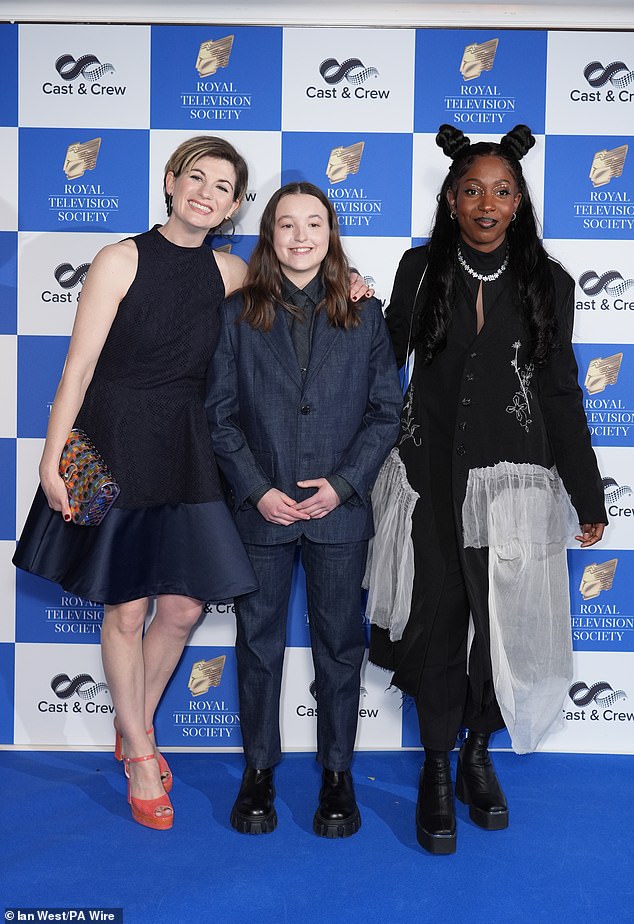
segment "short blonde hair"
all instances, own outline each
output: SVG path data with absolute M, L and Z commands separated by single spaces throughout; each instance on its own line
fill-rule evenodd
M 245 160 L 230 143 L 220 137 L 199 135 L 188 139 L 176 148 L 165 165 L 163 187 L 168 214 L 171 210 L 171 197 L 166 193 L 165 184 L 167 174 L 171 172 L 176 177 L 189 170 L 198 159 L 205 156 L 209 156 L 227 161 L 233 166 L 236 174 L 236 184 L 234 192 L 234 201 L 240 201 L 246 192 L 248 181 L 248 168 Z

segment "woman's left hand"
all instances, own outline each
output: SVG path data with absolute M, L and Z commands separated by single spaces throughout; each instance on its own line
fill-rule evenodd
M 590 547 L 598 542 L 602 539 L 605 527 L 605 524 L 601 523 L 594 524 L 581 524 L 581 534 L 574 537 L 581 543 L 581 547 L 584 548 Z
M 363 277 L 354 271 L 350 271 L 350 299 L 353 301 L 358 301 L 364 298 L 369 298 L 373 296 L 375 290 L 369 287 L 366 283 Z
M 296 482 L 300 488 L 310 488 L 314 487 L 318 489 L 315 493 L 308 498 L 297 505 L 297 510 L 308 514 L 311 519 L 323 518 L 340 504 L 340 500 L 338 495 L 326 478 L 320 478 Z

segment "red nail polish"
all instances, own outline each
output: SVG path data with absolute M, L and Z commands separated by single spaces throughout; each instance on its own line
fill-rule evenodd
M 70 521 L 71 518 L 69 514 L 65 514 L 64 516 L 64 520 L 66 521 Z

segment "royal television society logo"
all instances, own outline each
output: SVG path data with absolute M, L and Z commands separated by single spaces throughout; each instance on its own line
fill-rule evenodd
M 593 395 L 604 391 L 606 387 L 614 385 L 617 383 L 623 357 L 623 353 L 619 352 L 606 357 L 596 357 L 589 362 L 584 384 L 588 394 Z
M 634 408 L 628 406 L 622 396 L 611 397 L 608 391 L 607 396 L 602 396 L 603 392 L 617 384 L 624 354 L 619 352 L 606 357 L 597 357 L 589 361 L 584 383 L 587 394 L 584 398 L 584 406 L 590 431 L 593 436 L 627 438 L 634 423 Z M 619 395 L 623 395 L 622 388 Z
M 601 594 L 612 589 L 619 559 L 615 558 L 602 562 L 594 562 L 584 568 L 579 588 L 582 601 L 579 606 L 578 613 L 572 615 L 571 620 L 573 641 L 596 647 L 596 643 L 615 645 L 621 645 L 634 631 L 634 617 L 630 615 L 623 615 L 616 603 L 605 603 L 598 600 Z
M 217 689 L 221 683 L 226 661 L 225 654 L 214 658 L 195 662 L 192 666 L 187 686 L 191 697 L 185 706 L 173 710 L 173 723 L 181 737 L 189 739 L 217 739 L 231 739 L 238 731 L 240 723 L 238 711 L 223 699 L 216 699 L 206 696 L 212 688 Z
M 610 149 L 605 148 L 594 152 L 588 176 L 593 186 L 586 199 L 573 202 L 573 217 L 581 221 L 584 230 L 601 231 L 634 231 L 634 201 L 626 189 L 615 190 L 599 188 L 609 185 L 612 180 L 622 176 L 629 146 L 626 144 Z
M 370 227 L 373 221 L 382 215 L 383 204 L 381 199 L 373 197 L 367 189 L 360 185 L 340 185 L 351 176 L 358 175 L 365 146 L 365 141 L 359 141 L 347 146 L 335 146 L 329 153 L 325 174 L 330 184 L 326 193 L 334 208 L 340 226 L 351 227 Z
M 66 53 L 57 58 L 54 67 L 59 77 L 64 83 L 58 83 L 51 81 L 45 81 L 42 86 L 42 92 L 47 95 L 62 96 L 88 96 L 92 97 L 117 96 L 124 96 L 127 88 L 125 85 L 115 85 L 111 83 L 102 83 L 103 79 L 115 74 L 115 67 L 109 62 L 102 63 L 93 53 L 86 53 L 75 59 L 73 55 Z
M 634 94 L 632 86 L 634 82 L 634 72 L 622 61 L 615 61 L 605 66 L 599 61 L 592 61 L 587 64 L 583 71 L 583 76 L 592 90 L 571 89 L 570 98 L 573 102 L 607 103 L 618 102 L 631 103 L 634 99 Z
M 368 100 L 388 100 L 392 90 L 384 87 L 379 88 L 364 85 L 378 79 L 380 75 L 379 70 L 374 66 L 366 66 L 360 58 L 354 57 L 346 59 L 341 63 L 335 58 L 329 57 L 322 61 L 319 67 L 319 73 L 327 87 L 308 86 L 305 91 L 306 97 L 310 99 Z
M 190 121 L 238 121 L 243 114 L 252 109 L 253 93 L 246 91 L 240 91 L 233 81 L 216 78 L 218 70 L 228 68 L 234 41 L 234 34 L 219 39 L 201 41 L 196 58 L 195 67 L 198 77 L 194 87 L 180 92 L 180 106 Z
M 55 634 L 65 636 L 88 635 L 98 635 L 101 631 L 103 619 L 103 605 L 75 595 L 62 594 L 58 602 L 54 605 L 46 605 L 44 612 L 45 621 L 48 626 L 52 626 Z
M 39 712 L 49 713 L 82 714 L 111 714 L 115 711 L 113 705 L 94 702 L 97 698 L 109 693 L 108 684 L 95 680 L 89 673 L 81 673 L 71 678 L 67 673 L 61 673 L 54 676 L 50 682 L 51 689 L 60 702 L 50 702 L 46 700 L 40 700 L 37 707 Z M 74 697 L 78 697 L 75 701 L 71 702 Z
M 444 104 L 448 119 L 455 123 L 490 124 L 500 125 L 508 115 L 514 113 L 516 108 L 516 98 L 503 93 L 495 83 L 474 83 L 482 74 L 493 70 L 499 39 L 495 38 L 482 43 L 470 43 L 463 50 L 458 70 L 463 79 L 456 92 L 445 94 Z
M 595 152 L 589 173 L 589 177 L 592 183 L 595 188 L 610 183 L 613 178 L 617 178 L 622 175 L 623 169 L 629 146 L 625 144 L 616 147 L 612 149 L 605 149 Z
M 57 222 L 67 224 L 99 224 L 106 225 L 111 217 L 118 212 L 120 203 L 119 196 L 107 194 L 101 183 L 92 183 L 83 181 L 84 173 L 96 169 L 102 138 L 98 137 L 85 142 L 74 142 L 67 146 L 62 168 L 68 182 L 64 183 L 62 192 L 48 195 L 48 208 Z

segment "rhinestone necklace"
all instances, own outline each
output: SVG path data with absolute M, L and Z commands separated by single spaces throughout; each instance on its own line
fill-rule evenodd
M 479 273 L 468 264 L 461 251 L 460 244 L 457 247 L 457 255 L 459 263 L 466 272 L 476 279 L 482 282 L 490 282 L 494 281 L 500 277 L 508 267 L 509 257 L 509 252 L 507 247 L 505 258 L 501 266 L 493 273 L 486 275 Z

